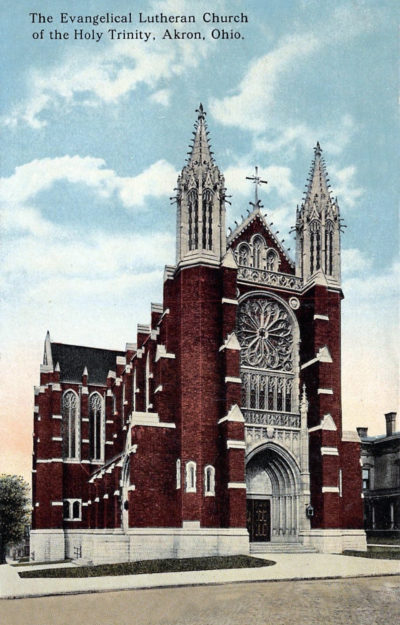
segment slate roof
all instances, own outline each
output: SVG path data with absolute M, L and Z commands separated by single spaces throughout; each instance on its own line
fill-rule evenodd
M 119 351 L 57 343 L 51 342 L 53 364 L 55 366 L 58 361 L 60 368 L 60 382 L 81 382 L 83 371 L 86 365 L 88 372 L 88 383 L 106 385 L 107 375 L 109 370 L 116 371 L 116 356 L 125 356 L 125 352 Z

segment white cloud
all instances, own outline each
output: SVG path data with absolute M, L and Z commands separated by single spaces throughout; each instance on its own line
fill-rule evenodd
M 162 197 L 171 193 L 177 178 L 177 173 L 172 165 L 164 160 L 157 161 L 135 177 L 120 177 L 114 170 L 107 168 L 104 159 L 74 155 L 52 158 L 37 159 L 16 168 L 14 174 L 0 179 L 0 205 L 3 215 L 3 227 L 8 230 L 25 230 L 38 234 L 53 233 L 56 228 L 52 223 L 42 217 L 32 203 L 39 193 L 47 190 L 58 182 L 65 181 L 71 184 L 83 184 L 100 197 L 109 198 L 113 194 L 117 195 L 124 207 L 129 208 L 137 206 L 143 207 L 146 197 Z
M 364 190 L 356 184 L 355 180 L 356 174 L 356 167 L 353 165 L 340 169 L 338 169 L 334 164 L 329 166 L 329 171 L 332 181 L 332 186 L 334 191 L 334 195 L 340 198 L 340 206 L 344 206 L 350 208 L 354 208 L 358 203 L 364 192 Z
M 196 68 L 209 53 L 215 43 L 210 39 L 203 41 L 200 47 L 196 41 L 185 40 L 172 42 L 164 41 L 159 37 L 150 43 L 121 40 L 109 42 L 104 35 L 104 41 L 99 43 L 91 55 L 75 50 L 65 54 L 62 61 L 45 68 L 31 72 L 29 79 L 29 94 L 26 100 L 17 106 L 2 119 L 4 124 L 13 127 L 22 122 L 38 130 L 46 125 L 46 114 L 49 110 L 75 106 L 95 106 L 101 103 L 116 105 L 121 99 L 141 85 L 151 90 L 150 99 L 167 107 L 170 95 L 166 89 L 160 89 L 160 83 L 166 80 L 170 80 Z M 193 4 L 187 0 L 176 1 L 164 0 L 149 5 L 148 14 L 164 11 L 164 14 L 193 14 Z M 225 3 L 221 0 L 214 2 L 214 10 L 223 10 Z M 162 25 L 157 32 L 161 35 Z M 203 27 L 200 21 L 197 28 Z
M 265 130 L 269 125 L 269 118 L 270 109 L 273 104 L 277 87 L 283 73 L 292 70 L 294 60 L 304 59 L 318 48 L 320 44 L 317 38 L 308 33 L 303 35 L 294 35 L 281 41 L 274 50 L 251 63 L 246 74 L 238 86 L 236 94 L 226 97 L 221 100 L 212 99 L 209 106 L 210 112 L 220 123 L 227 125 L 232 125 L 259 133 Z
M 371 267 L 372 262 L 370 258 L 365 256 L 365 254 L 356 248 L 350 248 L 348 249 L 342 249 L 341 256 L 342 266 L 342 270 L 343 274 L 347 274 L 361 272 L 367 270 Z
M 163 106 L 168 106 L 170 102 L 171 92 L 171 91 L 166 89 L 162 89 L 153 93 L 150 99 L 155 102 L 162 105 Z

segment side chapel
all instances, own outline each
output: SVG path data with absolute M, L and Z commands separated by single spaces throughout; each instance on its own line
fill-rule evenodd
M 365 549 L 359 438 L 355 432 L 342 431 L 341 396 L 341 311 L 340 240 L 341 220 L 337 201 L 332 199 L 320 144 L 316 146 L 304 199 L 296 214 L 296 264 L 292 260 L 266 220 L 256 191 L 261 179 L 254 175 L 256 195 L 251 212 L 227 237 L 225 223 L 225 180 L 211 153 L 204 110 L 200 104 L 191 151 L 177 183 L 177 265 L 165 267 L 162 304 L 152 304 L 150 323 L 137 325 L 137 343 L 128 343 L 123 352 L 57 343 L 46 336 L 39 386 L 35 388 L 33 471 L 33 529 L 31 535 L 31 558 L 40 561 L 80 558 L 97 563 L 168 557 L 235 554 L 271 550 L 313 549 L 323 552 L 340 552 L 345 548 Z

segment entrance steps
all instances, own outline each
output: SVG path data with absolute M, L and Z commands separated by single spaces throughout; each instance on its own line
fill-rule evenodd
M 305 546 L 301 543 L 294 542 L 282 543 L 260 542 L 251 542 L 250 545 L 250 554 L 254 555 L 258 554 L 277 553 L 315 553 L 317 552 L 315 548 L 310 546 Z

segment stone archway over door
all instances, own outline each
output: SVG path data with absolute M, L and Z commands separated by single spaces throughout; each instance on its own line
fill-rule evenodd
M 300 472 L 294 460 L 288 457 L 287 452 L 276 445 L 272 447 L 267 444 L 259 451 L 249 456 L 246 467 L 247 511 L 248 528 L 251 541 L 292 542 L 297 542 L 299 531 Z

